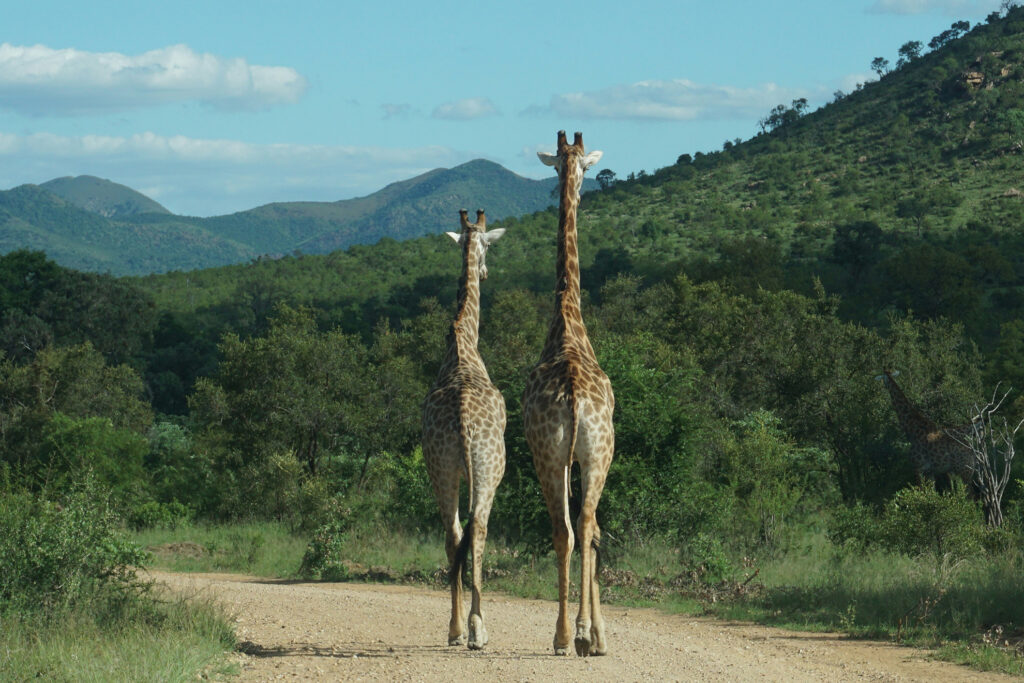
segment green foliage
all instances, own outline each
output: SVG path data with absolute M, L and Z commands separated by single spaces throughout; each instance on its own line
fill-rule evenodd
M 885 508 L 882 517 L 882 542 L 892 550 L 909 554 L 929 554 L 940 558 L 948 554 L 955 558 L 969 557 L 979 551 L 985 530 L 983 518 L 977 505 L 969 499 L 963 486 L 956 486 L 950 495 L 939 494 L 934 487 L 925 485 L 901 490 Z
M 66 489 L 88 472 L 93 473 L 99 482 L 108 487 L 122 500 L 133 500 L 141 495 L 145 479 L 142 465 L 148 446 L 145 437 L 127 429 L 117 429 L 109 418 L 101 417 L 72 418 L 61 413 L 54 413 L 44 425 L 39 436 L 41 443 L 32 460 L 27 474 L 37 480 L 46 489 Z
M 51 477 L 72 481 L 85 466 L 97 468 L 99 476 L 111 484 L 128 490 L 140 479 L 142 458 L 147 450 L 144 437 L 140 437 L 152 420 L 150 409 L 141 399 L 142 383 L 137 374 L 127 366 L 109 366 L 89 342 L 79 346 L 43 349 L 27 365 L 20 365 L 8 359 L 0 360 L 0 459 L 11 467 L 14 474 L 33 486 L 39 486 Z
M 0 614 L 14 610 L 43 611 L 63 608 L 78 602 L 91 599 L 105 589 L 127 598 L 135 589 L 135 568 L 145 559 L 145 552 L 123 537 L 107 492 L 91 476 L 86 476 L 58 501 L 51 501 L 39 494 L 8 492 L 0 493 Z
M 346 531 L 340 523 L 329 523 L 318 528 L 313 534 L 302 560 L 299 571 L 300 576 L 331 581 L 344 581 L 351 578 L 351 570 L 344 560 L 344 555 L 343 551 L 346 539 Z
M 733 431 L 717 446 L 715 459 L 707 465 L 711 479 L 721 484 L 735 500 L 728 536 L 735 543 L 750 546 L 763 546 L 769 549 L 785 548 L 797 522 L 816 506 L 833 504 L 836 497 L 832 475 L 834 468 L 828 454 L 818 449 L 798 447 L 782 429 L 780 419 L 766 411 L 758 411 L 737 422 Z
M 838 546 L 855 553 L 861 553 L 873 547 L 878 547 L 912 556 L 927 555 L 937 559 L 947 557 L 956 560 L 976 555 L 986 547 L 999 544 L 988 537 L 993 534 L 986 528 L 982 513 L 977 503 L 969 499 L 964 486 L 958 482 L 951 492 L 941 494 L 931 485 L 912 486 L 901 490 L 878 513 L 863 505 L 838 510 L 830 524 L 829 537 Z
M 128 518 L 128 522 L 135 530 L 157 528 L 176 529 L 191 523 L 194 517 L 194 510 L 176 501 L 168 503 L 162 503 L 150 500 L 139 505 L 132 510 Z

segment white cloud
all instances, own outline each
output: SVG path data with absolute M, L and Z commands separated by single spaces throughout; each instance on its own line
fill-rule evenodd
M 71 115 L 118 110 L 193 100 L 223 109 L 256 109 L 297 101 L 306 90 L 307 82 L 298 72 L 289 67 L 252 65 L 242 58 L 226 58 L 206 53 L 197 53 L 185 45 L 175 45 L 133 56 L 116 53 L 87 52 L 74 49 L 54 49 L 43 45 L 23 46 L 1 43 L 0 48 L 0 106 L 33 115 Z
M 413 113 L 413 109 L 412 105 L 405 103 L 386 103 L 381 106 L 384 119 L 403 118 L 407 118 Z
M 183 136 L 164 136 L 149 132 L 124 137 L 91 135 L 74 137 L 43 133 L 23 135 L 0 132 L 0 187 L 10 187 L 27 181 L 43 182 L 59 176 L 87 174 L 101 176 L 140 190 L 179 214 L 213 215 L 233 212 L 276 201 L 332 201 L 371 193 L 398 179 L 409 178 L 438 167 L 449 167 L 469 160 L 469 155 L 441 146 L 406 148 L 281 144 L 254 144 L 236 140 L 191 138 Z
M 455 120 L 469 120 L 493 116 L 499 113 L 497 108 L 490 99 L 483 97 L 469 98 L 442 104 L 436 107 L 432 113 L 432 118 Z
M 908 15 L 932 13 L 961 17 L 968 16 L 983 15 L 999 9 L 1001 0 L 876 0 L 866 11 L 870 13 Z
M 632 84 L 618 85 L 596 91 L 554 95 L 547 106 L 534 106 L 525 111 L 529 114 L 548 113 L 584 119 L 654 120 L 671 121 L 705 119 L 739 119 L 762 114 L 777 104 L 786 104 L 799 97 L 806 96 L 807 92 L 784 88 L 770 82 L 754 88 L 738 88 L 730 86 L 698 84 L 685 79 L 645 81 Z

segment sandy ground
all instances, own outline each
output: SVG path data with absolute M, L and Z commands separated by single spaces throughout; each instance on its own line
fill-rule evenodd
M 292 582 L 222 574 L 176 574 L 154 571 L 151 576 L 180 593 L 213 596 L 235 615 L 240 646 L 241 681 L 308 680 L 383 681 L 642 681 L 953 681 L 1014 680 L 1008 677 L 973 672 L 957 665 L 929 660 L 926 652 L 883 643 L 848 640 L 834 634 L 793 632 L 740 623 L 663 614 L 651 609 L 605 607 L 609 654 L 602 657 L 554 657 L 551 646 L 556 612 L 555 603 L 484 593 L 484 614 L 491 642 L 483 652 L 447 646 L 448 592 L 405 586 Z

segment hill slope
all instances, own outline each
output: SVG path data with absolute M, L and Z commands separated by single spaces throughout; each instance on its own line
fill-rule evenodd
M 58 178 L 42 184 L 40 186 L 82 209 L 110 218 L 116 218 L 143 213 L 152 213 L 169 214 L 167 209 L 152 199 L 126 186 L 93 176 L 84 176 Z

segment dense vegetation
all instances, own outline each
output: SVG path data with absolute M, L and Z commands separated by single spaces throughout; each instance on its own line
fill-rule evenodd
M 746 601 L 765 616 L 873 634 L 983 642 L 995 629 L 1015 639 L 1024 625 L 1019 588 L 1024 556 L 1024 486 L 1019 467 L 1005 496 L 1006 520 L 1001 529 L 987 529 L 978 506 L 961 487 L 944 494 L 917 485 L 887 394 L 873 376 L 897 368 L 906 392 L 942 424 L 963 423 L 999 382 L 1024 387 L 1024 226 L 1016 182 L 1024 165 L 1024 9 L 936 42 L 929 54 L 907 49 L 898 68 L 811 114 L 800 101 L 770 111 L 758 136 L 711 154 L 684 154 L 673 167 L 619 181 L 604 173 L 603 190 L 584 194 L 580 224 L 586 325 L 616 394 L 616 455 L 599 512 L 611 574 L 641 547 L 665 548 L 658 581 L 686 594 Z M 418 449 L 420 402 L 438 369 L 455 294 L 459 256 L 448 240 L 436 236 L 209 270 L 122 280 L 67 271 L 33 252 L 0 256 L 0 293 L 7 344 L 0 366 L 0 447 L 9 495 L 65 495 L 83 471 L 91 471 L 124 519 L 139 528 L 207 521 L 275 520 L 313 539 L 304 569 L 312 575 L 348 576 L 341 552 L 382 534 L 436 535 L 440 525 Z M 537 358 L 550 314 L 556 216 L 551 210 L 500 223 L 509 233 L 492 251 L 483 296 L 481 352 L 508 405 L 508 467 L 491 515 L 490 537 L 512 557 L 547 558 L 550 529 L 522 432 L 520 399 L 527 371 Z

